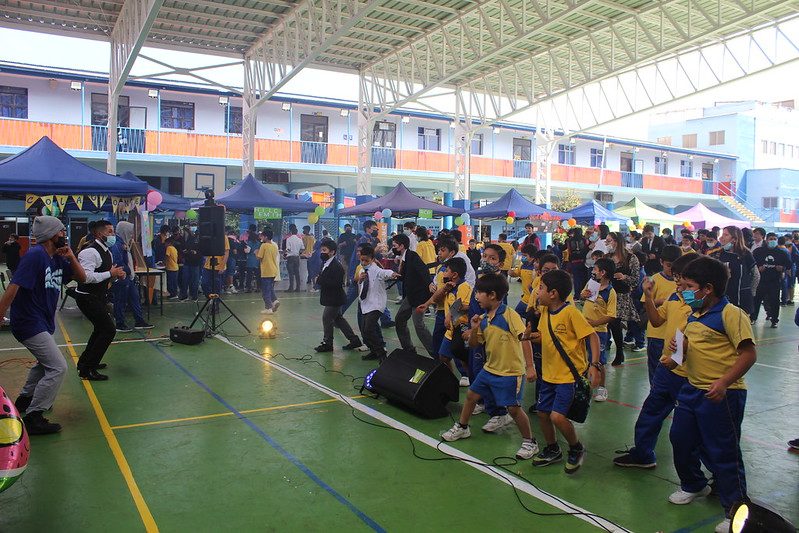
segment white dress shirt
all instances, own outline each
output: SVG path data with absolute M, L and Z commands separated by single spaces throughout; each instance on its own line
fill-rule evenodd
M 603 254 L 607 254 L 608 252 L 606 240 L 601 238 L 592 244 L 594 244 L 592 251 L 599 251 L 603 253 Z
M 102 258 L 99 252 L 94 247 L 87 247 L 80 252 L 78 256 L 78 260 L 86 274 L 86 284 L 97 284 L 107 280 L 112 277 L 110 271 L 102 272 L 96 272 L 96 269 L 100 267 L 102 263 Z M 110 253 L 105 243 L 100 240 L 96 240 L 99 246 Z
M 285 249 L 287 257 L 299 256 L 304 246 L 301 238 L 295 234 L 293 234 L 286 239 Z
M 360 297 L 364 282 L 359 281 L 357 298 L 361 309 L 361 313 L 365 314 L 374 311 L 378 311 L 382 312 L 386 307 L 387 299 L 385 284 L 385 280 L 393 278 L 394 273 L 392 270 L 382 269 L 377 263 L 373 263 L 361 271 L 366 273 L 369 279 L 369 286 L 366 299 L 360 299 Z
M 335 254 L 334 256 L 330 257 L 327 261 L 324 262 L 321 269 L 320 268 L 320 272 L 324 271 L 336 258 Z
M 412 232 L 406 231 L 405 233 L 409 238 L 410 244 L 409 242 L 409 247 L 408 249 L 412 251 L 416 251 L 418 244 L 418 239 L 416 235 Z
M 454 256 L 461 258 L 465 261 L 466 265 L 466 272 L 465 281 L 472 287 L 474 287 L 476 282 L 476 274 L 472 265 L 466 253 L 460 251 Z

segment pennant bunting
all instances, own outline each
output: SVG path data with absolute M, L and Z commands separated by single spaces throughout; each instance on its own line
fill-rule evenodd
M 112 196 L 111 199 L 112 211 L 114 214 L 118 214 L 120 206 L 120 198 L 118 197 Z
M 103 206 L 108 198 L 108 195 L 99 195 L 98 198 L 99 204 L 96 206 L 99 208 Z
M 68 195 L 56 195 L 55 198 L 58 206 L 61 211 L 63 211 L 65 207 L 69 197 Z
M 83 209 L 83 205 L 84 197 L 81 195 L 73 195 L 72 198 L 78 208 L 78 210 L 82 210 Z
M 25 201 L 25 208 L 26 210 L 30 208 L 39 198 L 39 196 L 32 194 L 26 194 Z
M 96 195 L 89 195 L 87 196 L 90 201 L 95 207 L 99 208 L 100 206 L 98 203 L 98 196 Z

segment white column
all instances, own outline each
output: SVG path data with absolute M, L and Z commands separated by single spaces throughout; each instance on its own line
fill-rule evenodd
M 374 113 L 374 109 L 367 86 L 367 82 L 363 74 L 361 74 L 359 86 L 359 101 L 357 113 L 358 139 L 356 190 L 356 195 L 366 195 L 371 194 L 372 148 L 374 121 L 372 117 Z

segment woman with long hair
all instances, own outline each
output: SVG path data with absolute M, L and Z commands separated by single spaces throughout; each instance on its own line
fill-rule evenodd
M 618 366 L 624 362 L 622 322 L 630 323 L 639 321 L 639 317 L 632 300 L 631 294 L 639 283 L 640 263 L 635 254 L 629 252 L 626 247 L 624 238 L 620 232 L 610 232 L 606 240 L 608 255 L 615 263 L 616 271 L 612 284 L 617 296 L 617 317 L 610 324 L 610 329 L 617 353 L 611 365 Z
M 717 258 L 728 267 L 730 275 L 726 290 L 726 296 L 732 304 L 739 307 L 749 314 L 752 314 L 753 298 L 752 286 L 753 282 L 753 272 L 755 268 L 755 261 L 753 255 L 746 246 L 746 240 L 740 228 L 733 226 L 728 226 L 723 229 L 719 239 L 722 249 Z

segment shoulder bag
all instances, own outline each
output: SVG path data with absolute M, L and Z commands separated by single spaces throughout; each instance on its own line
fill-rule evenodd
M 547 326 L 554 345 L 560 355 L 569 368 L 575 380 L 575 388 L 573 400 L 566 415 L 567 418 L 575 422 L 582 423 L 586 420 L 588 413 L 592 396 L 592 392 L 591 385 L 587 377 L 578 373 L 573 363 L 567 354 L 553 330 L 551 324 L 551 319 L 548 312 L 547 319 Z

